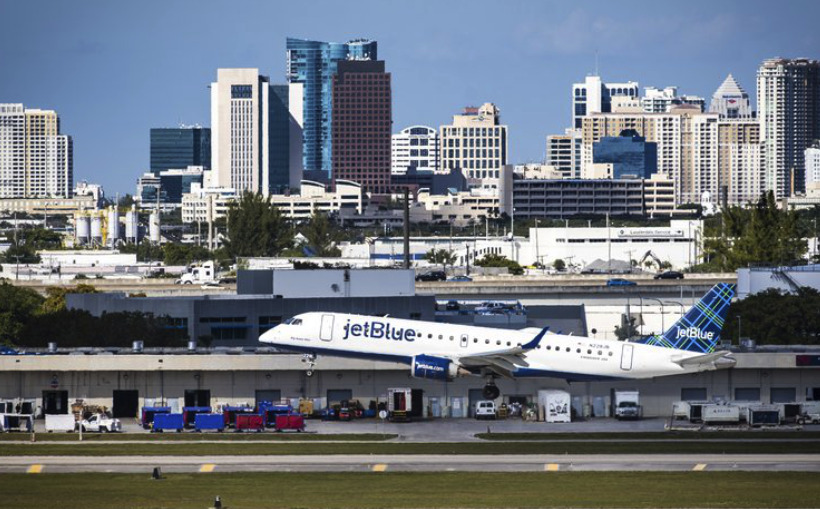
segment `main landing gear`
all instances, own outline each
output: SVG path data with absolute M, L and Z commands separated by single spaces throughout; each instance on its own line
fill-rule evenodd
M 485 385 L 482 390 L 482 395 L 485 399 L 490 400 L 494 400 L 500 396 L 500 390 L 495 383 L 494 377 L 488 377 Z
M 311 377 L 314 372 L 314 368 L 317 359 L 317 355 L 312 353 L 313 354 L 304 354 L 301 359 L 303 363 L 307 363 L 308 367 L 306 371 L 306 376 Z

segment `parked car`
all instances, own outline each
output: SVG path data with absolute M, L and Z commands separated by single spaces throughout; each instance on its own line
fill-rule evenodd
M 474 414 L 477 420 L 486 419 L 496 419 L 496 407 L 494 402 L 490 400 L 484 400 L 482 401 L 477 401 Z
M 415 278 L 416 281 L 426 282 L 439 281 L 446 281 L 446 275 L 444 271 L 432 271 L 422 274 L 418 274 Z
M 448 311 L 456 311 L 460 310 L 460 304 L 455 300 L 448 300 L 444 308 Z
M 82 420 L 79 425 L 83 431 L 90 432 L 99 432 L 103 433 L 108 432 L 118 432 L 122 430 L 120 419 L 115 419 L 110 417 L 105 414 L 95 414 L 86 419 Z
M 684 279 L 684 273 L 677 271 L 665 271 L 654 276 L 654 279 L 658 280 L 661 279 Z
M 446 280 L 449 282 L 471 282 L 474 280 L 470 277 L 465 275 L 461 275 L 457 276 L 454 276 Z
M 637 284 L 636 282 L 628 280 L 621 278 L 612 278 L 607 281 L 606 285 L 611 287 L 622 286 L 636 286 Z

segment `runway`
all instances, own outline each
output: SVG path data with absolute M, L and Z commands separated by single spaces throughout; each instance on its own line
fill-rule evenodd
M 98 457 L 46 456 L 5 457 L 0 465 L 0 473 L 19 473 L 26 472 L 34 474 L 82 472 L 143 473 L 150 474 L 154 467 L 160 467 L 164 473 L 265 472 L 445 472 L 453 471 L 502 472 L 664 471 L 674 472 L 689 471 L 797 471 L 820 472 L 820 454 L 706 454 L 628 455 L 349 455 L 327 456 L 102 456 Z

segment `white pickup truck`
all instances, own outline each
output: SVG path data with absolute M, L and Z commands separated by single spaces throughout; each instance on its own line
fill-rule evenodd
M 86 419 L 82 420 L 79 424 L 83 432 L 99 432 L 103 433 L 108 432 L 118 432 L 122 430 L 122 426 L 119 419 L 111 418 L 104 414 L 95 414 Z

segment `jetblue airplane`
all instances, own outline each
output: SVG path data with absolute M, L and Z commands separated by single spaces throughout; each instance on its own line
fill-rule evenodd
M 309 312 L 290 318 L 262 335 L 260 341 L 284 350 L 304 353 L 310 376 L 318 355 L 385 360 L 408 364 L 413 377 L 437 380 L 448 380 L 467 375 L 487 377 L 483 395 L 490 400 L 501 394 L 494 382 L 495 378 L 545 377 L 562 378 L 569 381 L 635 379 L 690 373 L 731 367 L 736 363 L 726 350 L 715 351 L 729 306 L 734 294 L 734 285 L 720 283 L 715 286 L 693 307 L 662 335 L 651 335 L 635 342 L 625 342 L 551 333 L 548 328 L 511 330 L 381 317 L 323 312 Z

